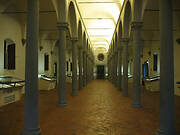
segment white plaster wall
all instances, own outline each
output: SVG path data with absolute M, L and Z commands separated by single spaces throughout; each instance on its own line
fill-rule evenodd
M 0 36 L 1 34 L 0 39 L 0 75 L 8 75 L 18 77 L 24 79 L 25 75 L 24 76 L 25 68 L 25 47 L 23 46 L 21 41 L 22 37 L 21 27 L 19 23 L 15 18 L 15 16 L 6 15 L 0 14 Z M 16 52 L 15 57 L 16 55 L 16 61 L 15 70 L 10 70 L 4 69 L 4 40 L 8 38 L 12 40 L 13 40 L 16 45 Z
M 177 87 L 179 86 L 175 83 L 178 81 L 180 81 L 180 43 L 179 45 L 176 41 L 177 38 L 180 38 L 180 32 L 174 32 L 174 82 L 175 94 L 179 96 L 180 96 L 180 88 Z
M 150 77 L 158 75 L 160 75 L 160 50 L 158 46 L 157 47 L 153 46 L 154 47 L 151 46 L 143 48 L 143 53 L 142 64 L 147 60 L 149 60 L 149 75 Z M 180 46 L 176 41 L 176 39 L 180 37 L 180 33 L 174 32 L 174 85 L 175 95 L 176 95 L 180 96 L 180 89 L 179 89 L 177 84 L 175 83 L 178 81 L 180 81 L 180 64 L 179 60 L 180 56 Z M 158 53 L 158 68 L 157 72 L 153 71 L 153 53 L 156 52 Z M 151 51 L 151 55 L 149 56 L 148 52 Z
M 149 76 L 151 77 L 155 76 L 160 75 L 160 51 L 159 47 L 146 47 L 144 48 L 143 49 L 143 58 L 141 59 L 141 63 L 144 64 L 144 62 L 148 60 L 149 62 Z M 158 66 L 157 71 L 153 71 L 153 54 L 156 53 L 158 54 Z M 150 50 L 151 54 L 150 56 L 148 52 L 149 52 Z
M 22 27 L 18 21 L 14 16 L 4 15 L 0 14 L 0 30 L 1 28 L 0 35 L 0 75 L 8 75 L 18 77 L 24 79 L 25 77 L 25 44 L 23 47 L 21 40 L 23 36 L 22 35 Z M 40 41 L 40 43 L 43 47 L 42 51 L 39 50 L 38 53 L 38 71 L 43 74 L 50 75 L 51 73 L 52 68 L 51 65 L 52 60 L 51 55 L 52 45 L 50 41 L 46 40 L 44 40 Z M 13 40 L 16 45 L 16 56 L 15 60 L 16 62 L 16 66 L 15 70 L 10 70 L 4 69 L 4 40 L 8 38 L 12 40 Z M 49 54 L 49 70 L 45 72 L 44 69 L 44 54 L 47 53 Z
M 52 57 L 51 53 L 53 44 L 51 44 L 53 43 L 47 40 L 41 40 L 40 42 L 40 46 L 44 47 L 43 48 L 40 52 L 40 49 L 38 49 L 38 72 L 41 74 L 51 75 L 52 74 L 52 70 L 53 70 L 51 65 L 52 63 Z M 47 71 L 44 70 L 44 55 L 47 54 L 49 55 L 49 70 Z

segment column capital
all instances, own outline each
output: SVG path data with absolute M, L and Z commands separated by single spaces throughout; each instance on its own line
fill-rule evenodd
M 57 26 L 59 30 L 68 30 L 68 23 L 66 22 L 57 22 Z
M 79 50 L 81 50 L 82 52 L 83 48 L 83 47 L 78 45 Z
M 83 47 L 83 51 L 86 55 L 87 54 L 87 50 L 84 48 Z
M 139 21 L 133 21 L 131 24 L 132 29 L 135 30 L 133 29 L 138 29 L 142 28 L 143 24 L 143 22 Z
M 118 51 L 120 51 L 124 48 L 121 46 L 119 48 L 118 46 Z
M 117 54 L 118 52 L 118 48 L 114 50 L 114 54 Z
M 71 41 L 76 42 L 78 41 L 78 37 L 74 37 L 70 38 Z
M 129 42 L 129 38 L 122 38 L 121 37 L 120 42 Z

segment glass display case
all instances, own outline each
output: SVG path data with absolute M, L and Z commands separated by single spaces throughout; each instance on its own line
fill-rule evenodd
M 72 73 L 66 73 L 66 82 L 71 83 L 72 83 Z
M 19 100 L 20 100 L 22 93 L 22 91 L 24 84 L 25 81 L 21 79 L 15 77 L 9 76 L 0 76 L 0 106 L 1 106 L 11 103 L 15 102 Z
M 179 89 L 180 89 L 180 81 L 177 81 L 176 84 Z
M 160 91 L 160 76 L 158 76 L 160 75 L 156 76 L 144 78 L 145 82 L 144 80 L 145 84 L 145 86 L 146 90 L 153 91 L 151 92 Z
M 128 78 L 133 78 L 133 75 L 129 74 L 128 73 Z
M 38 78 L 39 86 L 38 85 L 39 90 L 51 90 L 55 88 L 56 86 L 56 77 L 54 76 L 50 76 L 52 75 L 48 76 L 44 74 L 39 74 L 38 76 L 39 80 Z
M 160 80 L 160 76 L 153 76 L 155 77 L 150 77 L 144 79 L 147 81 L 151 81 L 149 82 Z

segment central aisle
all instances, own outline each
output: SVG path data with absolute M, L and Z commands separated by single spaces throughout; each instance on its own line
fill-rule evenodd
M 82 90 L 77 97 L 68 97 L 68 106 L 65 108 L 57 108 L 49 114 L 45 120 L 42 120 L 47 123 L 41 123 L 41 127 L 45 135 L 104 135 L 151 135 L 156 131 L 157 123 L 155 126 L 155 121 L 152 121 L 155 119 L 152 114 L 146 114 L 142 109 L 138 110 L 130 108 L 132 102 L 130 98 L 126 97 L 122 97 L 121 92 L 116 89 L 110 82 L 103 80 L 95 80 Z
M 111 83 L 105 80 L 95 80 L 90 83 L 83 90 L 79 91 L 78 96 L 74 97 L 70 96 L 71 94 L 71 84 L 67 85 L 67 95 L 68 107 L 57 107 L 56 105 L 58 102 L 57 89 L 49 91 L 39 91 L 39 119 L 40 127 L 42 130 L 42 135 L 152 135 L 156 131 L 157 125 L 157 115 L 149 108 L 136 110 L 132 108 L 131 109 L 132 97 L 123 97 L 121 92 L 116 89 Z M 18 102 L 0 108 L 0 135 L 19 135 L 23 131 L 24 117 L 24 100 L 22 97 L 22 100 Z

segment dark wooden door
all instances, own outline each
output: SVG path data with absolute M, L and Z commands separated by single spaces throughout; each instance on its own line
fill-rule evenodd
M 105 78 L 104 65 L 98 65 L 97 68 L 97 79 L 104 79 Z

